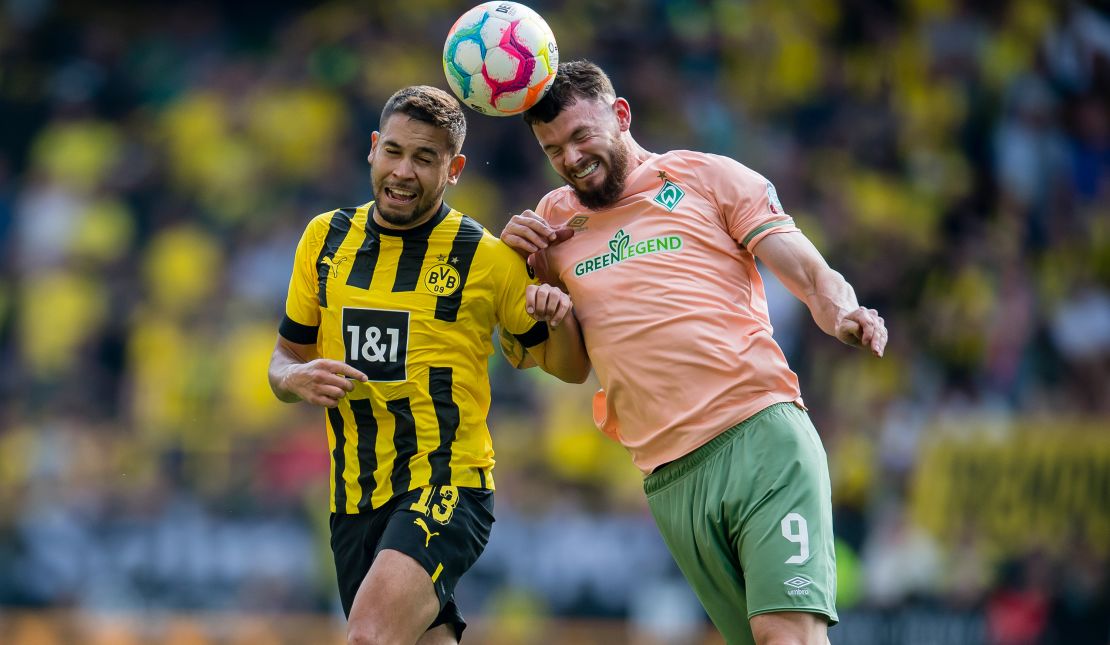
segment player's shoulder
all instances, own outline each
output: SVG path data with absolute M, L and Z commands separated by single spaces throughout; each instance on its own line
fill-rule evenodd
M 455 230 L 455 240 L 468 239 L 475 247 L 475 262 L 484 267 L 506 269 L 510 267 L 517 267 L 526 268 L 526 264 L 516 251 L 503 242 L 483 225 L 475 219 L 459 211 L 452 209 L 441 225 L 446 224 L 448 230 Z M 496 275 L 507 275 L 507 272 L 500 272 L 493 270 Z
M 321 234 L 334 227 L 350 226 L 351 221 L 355 219 L 360 209 L 368 208 L 370 204 L 365 204 L 361 206 L 343 207 L 327 210 L 312 217 L 306 226 L 306 230 Z
M 323 212 L 314 216 L 306 223 L 302 237 L 302 244 L 307 244 L 312 247 L 321 245 L 332 231 L 340 231 L 344 233 L 349 230 L 352 224 L 352 220 L 356 217 L 359 210 L 366 206 L 355 207 L 342 207 Z
M 562 186 L 549 192 L 541 198 L 536 207 L 536 213 L 549 222 L 556 224 L 561 223 L 582 209 L 572 188 L 568 186 Z
M 764 176 L 746 165 L 728 156 L 689 150 L 674 150 L 663 155 L 659 162 L 663 170 L 680 182 L 695 187 L 703 187 L 705 194 L 733 193 L 738 191 L 742 193 L 759 194 L 765 190 L 769 182 Z
M 449 211 L 437 227 L 460 241 L 468 241 L 472 243 L 477 243 L 480 247 L 498 239 L 475 218 L 460 211 L 449 207 Z
M 726 178 L 734 180 L 738 177 L 743 178 L 757 177 L 762 178 L 760 174 L 751 168 L 732 157 L 711 153 L 687 150 L 673 150 L 661 155 L 660 165 L 673 167 L 677 171 L 687 170 L 691 174 L 695 175 L 709 181 Z
M 439 225 L 457 241 L 472 244 L 483 254 L 491 253 L 501 254 L 501 247 L 509 248 L 500 241 L 501 240 L 476 219 L 458 210 L 452 209 Z

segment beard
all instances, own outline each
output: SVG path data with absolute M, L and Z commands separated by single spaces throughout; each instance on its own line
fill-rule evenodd
M 391 226 L 402 229 L 410 226 L 424 216 L 437 205 L 442 192 L 437 195 L 429 195 L 421 192 L 413 202 L 402 210 L 396 210 L 393 205 L 386 205 L 381 198 L 384 194 L 384 186 L 373 186 L 375 198 L 375 207 L 380 217 Z
M 624 191 L 626 178 L 628 173 L 629 153 L 624 145 L 616 145 L 611 149 L 607 175 L 600 186 L 591 190 L 582 190 L 571 184 L 571 186 L 580 202 L 591 210 L 599 210 L 610 206 L 619 200 Z

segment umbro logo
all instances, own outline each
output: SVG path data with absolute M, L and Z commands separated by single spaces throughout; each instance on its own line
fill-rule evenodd
M 583 215 L 576 215 L 567 222 L 566 226 L 576 231 L 583 231 L 587 229 L 587 223 L 590 217 Z
M 784 581 L 783 584 L 792 588 L 786 592 L 787 594 L 792 596 L 803 595 L 808 595 L 811 591 L 805 588 L 814 583 L 813 581 L 802 576 L 796 576 Z

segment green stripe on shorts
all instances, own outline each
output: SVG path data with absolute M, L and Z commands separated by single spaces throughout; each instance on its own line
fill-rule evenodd
M 649 475 L 644 482 L 648 503 L 669 551 L 729 645 L 754 644 L 748 620 L 757 614 L 781 611 L 800 611 L 821 614 L 835 625 L 836 569 L 832 526 L 831 493 L 826 454 L 807 414 L 792 402 L 772 405 L 724 432 L 696 450 Z

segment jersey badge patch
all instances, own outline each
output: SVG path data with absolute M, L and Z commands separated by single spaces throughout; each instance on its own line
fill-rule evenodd
M 664 179 L 664 184 L 652 200 L 664 207 L 669 211 L 673 211 L 674 209 L 684 197 L 684 192 L 679 186 L 668 179 Z
M 450 264 L 441 263 L 433 266 L 425 272 L 422 282 L 427 291 L 437 296 L 449 296 L 457 291 L 461 283 L 460 275 L 456 268 Z M 454 263 L 458 261 L 457 257 L 453 259 Z
M 777 192 L 772 183 L 768 182 L 766 193 L 770 211 L 775 214 L 782 214 L 784 210 L 778 197 Z

